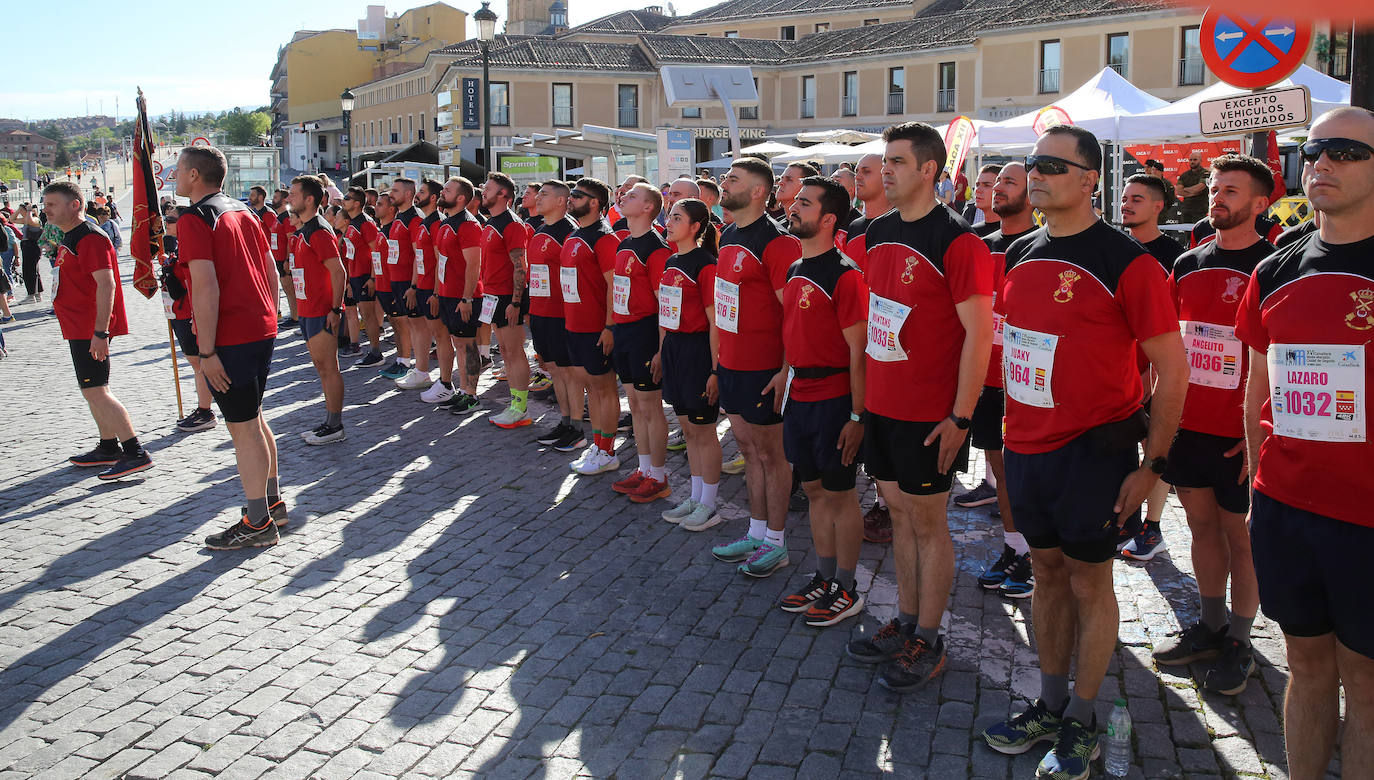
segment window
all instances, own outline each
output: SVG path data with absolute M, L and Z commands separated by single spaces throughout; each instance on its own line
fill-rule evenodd
M 871 26 L 876 25 L 880 23 L 879 19 L 873 18 L 875 19 L 866 19 L 862 21 L 862 26 Z
M 556 127 L 571 127 L 573 123 L 573 85 L 569 83 L 553 83 L 552 88 L 552 124 Z
M 815 76 L 802 76 L 801 85 L 801 96 L 799 114 L 799 118 L 814 118 L 815 114 L 815 99 L 816 95 Z
M 830 30 L 830 23 L 815 23 L 815 32 L 819 33 L 821 32 L 825 32 Z
M 681 115 L 683 119 L 700 119 L 702 115 L 700 107 L 688 107 L 682 109 L 682 113 Z
M 952 62 L 945 62 L 938 65 L 937 112 L 952 112 L 956 110 L 956 64 Z
M 1117 71 L 1123 78 L 1128 77 L 1128 61 L 1129 39 L 1128 34 L 1111 34 L 1107 36 L 1107 66 Z
M 618 86 L 618 126 L 624 128 L 634 128 L 639 126 L 638 115 L 638 86 L 622 84 Z
M 728 38 L 738 38 L 739 36 L 738 31 L 727 31 L 723 33 L 723 37 Z
M 1200 31 L 1198 26 L 1182 27 L 1181 50 L 1182 55 L 1179 61 L 1179 86 L 1204 84 L 1205 66 L 1200 50 L 1199 37 Z
M 418 140 L 426 140 L 426 131 L 425 114 L 421 112 L 419 123 Z
M 321 153 L 327 152 L 327 143 L 328 137 L 323 133 L 316 135 L 318 151 Z
M 1038 84 L 1038 93 L 1054 93 L 1060 91 L 1061 45 L 1060 40 L 1042 41 L 1040 45 L 1040 66 Z
M 843 73 L 843 91 L 841 111 L 842 116 L 856 116 L 858 112 L 858 75 L 856 71 L 849 71 Z
M 889 68 L 887 110 L 887 114 L 905 114 L 905 71 L 903 67 Z
M 1335 29 L 1334 24 L 1329 40 L 1328 52 L 1326 60 L 1326 73 L 1335 78 L 1349 81 L 1351 77 L 1351 50 L 1352 28 Z
M 792 25 L 780 27 L 780 40 L 796 40 L 796 28 Z
M 759 109 L 757 105 L 754 106 L 742 106 L 738 108 L 739 120 L 758 120 L 759 116 Z M 757 78 L 753 79 L 756 93 L 758 92 L 759 83 Z
M 407 131 L 406 142 L 411 143 L 415 141 L 414 132 L 414 115 L 407 115 Z
M 510 126 L 509 82 L 490 82 L 490 124 L 494 126 Z

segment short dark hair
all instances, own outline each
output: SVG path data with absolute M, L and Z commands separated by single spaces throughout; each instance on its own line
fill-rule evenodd
M 432 178 L 426 177 L 421 182 L 420 186 L 427 190 L 430 195 L 437 197 L 441 192 L 444 186 L 439 182 Z
M 551 179 L 540 183 L 540 187 L 548 186 L 560 191 L 563 197 L 567 197 L 571 189 L 565 181 L 555 179 Z
M 366 192 L 362 187 L 356 186 L 352 186 L 348 188 L 345 197 L 350 198 L 361 204 L 364 204 L 366 199 Z
M 317 176 L 301 175 L 296 177 L 291 181 L 292 185 L 299 185 L 302 195 L 306 197 L 313 198 L 315 207 L 317 210 L 324 199 L 324 189 Z
M 988 173 L 1000 174 L 1003 165 L 996 163 L 989 163 L 983 165 L 979 170 L 979 174 Z
M 189 167 L 199 173 L 201 177 L 208 185 L 218 187 L 222 185 L 227 172 L 227 162 L 222 152 L 214 147 L 206 147 L 186 146 L 179 153 L 180 159 L 186 160 Z
M 1213 171 L 1218 173 L 1234 171 L 1241 171 L 1250 175 L 1256 186 L 1256 194 L 1270 195 L 1275 188 L 1274 173 L 1264 162 L 1252 156 L 1234 153 L 1222 155 L 1212 160 L 1210 166 Z
M 934 160 L 938 169 L 943 169 L 946 161 L 946 150 L 942 136 L 930 125 L 926 123 L 913 121 L 890 126 L 883 131 L 882 138 L 885 144 L 900 140 L 908 140 L 913 148 L 917 164 L 922 166 L 926 161 Z
M 839 230 L 847 226 L 843 224 L 850 211 L 850 202 L 848 191 L 838 182 L 830 178 L 815 175 L 804 178 L 801 183 L 802 187 L 813 186 L 823 189 L 820 199 L 821 215 L 832 214 L 836 217 L 835 230 Z
M 49 194 L 60 195 L 66 196 L 68 200 L 74 200 L 80 202 L 84 200 L 83 195 L 80 188 L 77 184 L 70 181 L 58 181 L 50 184 L 45 187 L 41 193 L 45 196 Z
M 799 161 L 787 164 L 786 168 L 798 168 L 802 173 L 804 178 L 809 177 L 819 176 L 820 172 L 815 166 L 807 162 Z
M 259 185 L 255 185 L 250 188 L 250 193 L 256 193 L 265 199 L 267 195 L 265 188 Z
M 405 188 L 409 188 L 413 194 L 416 187 L 416 183 L 415 180 L 407 177 L 398 177 L 393 180 L 393 183 L 399 183 Z
M 1047 129 L 1041 136 L 1058 135 L 1066 135 L 1075 139 L 1077 152 L 1089 168 L 1100 171 L 1102 164 L 1102 154 L 1101 147 L 1095 135 L 1084 128 L 1074 125 L 1056 125 Z
M 696 183 L 700 189 L 709 189 L 719 197 L 720 192 L 719 185 L 714 181 L 708 178 L 698 178 Z
M 447 181 L 452 182 L 456 182 L 460 191 L 464 195 L 465 203 L 471 201 L 475 193 L 475 189 L 472 182 L 466 178 L 461 176 L 451 176 Z
M 487 174 L 486 182 L 495 182 L 506 194 L 509 200 L 514 200 L 516 196 L 516 187 L 512 179 L 506 174 L 499 172 L 491 172 Z
M 375 198 L 380 196 L 380 192 L 374 187 L 368 187 L 364 189 L 365 194 L 371 195 Z
M 1150 190 L 1153 196 L 1160 201 L 1167 201 L 1167 195 L 1163 180 L 1156 176 L 1142 173 L 1138 173 L 1128 177 L 1125 181 L 1125 185 L 1138 184 L 1143 186 Z
M 775 178 L 771 166 L 766 162 L 758 158 L 745 156 L 735 160 L 732 164 L 731 168 L 739 168 L 762 178 L 766 187 L 771 190 L 775 182 Z
M 584 177 L 577 181 L 576 186 L 581 188 L 589 192 L 598 200 L 599 206 L 599 212 L 604 213 L 608 208 L 610 201 L 610 190 L 606 184 L 598 179 L 590 177 Z

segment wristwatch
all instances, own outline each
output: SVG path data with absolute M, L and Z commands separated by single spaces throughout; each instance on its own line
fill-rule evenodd
M 968 430 L 971 426 L 971 418 L 965 417 L 960 417 L 950 413 L 948 419 L 951 420 L 959 430 Z
M 1150 459 L 1147 464 L 1150 471 L 1157 475 L 1161 475 L 1166 471 L 1168 463 L 1167 457 L 1161 457 L 1163 456 Z
M 109 333 L 105 331 L 93 331 L 93 337 L 98 338 L 105 340 L 109 340 Z
M 331 312 L 337 315 L 342 315 L 344 311 L 342 307 L 331 307 Z
M 864 417 L 863 413 L 851 412 L 849 416 L 850 421 L 861 424 L 864 423 Z

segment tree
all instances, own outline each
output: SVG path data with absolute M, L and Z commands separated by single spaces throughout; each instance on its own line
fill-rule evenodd
M 237 108 L 227 113 L 218 123 L 219 128 L 225 132 L 228 145 L 257 145 L 259 136 L 266 132 L 271 123 L 270 116 L 261 111 L 245 112 Z

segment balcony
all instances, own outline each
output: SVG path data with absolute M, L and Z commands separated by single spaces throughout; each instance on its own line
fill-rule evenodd
M 494 126 L 508 126 L 510 123 L 510 107 L 507 105 L 493 105 L 491 108 L 490 124 Z
M 617 116 L 618 126 L 622 128 L 635 128 L 639 127 L 638 111 L 637 107 L 627 107 L 621 106 L 617 112 Z
M 847 95 L 842 97 L 842 116 L 856 116 L 858 112 L 858 98 L 854 95 Z
M 1202 85 L 1206 71 L 1204 62 L 1200 56 L 1195 58 L 1184 58 L 1179 61 L 1179 86 Z
M 887 113 L 891 115 L 899 115 L 905 113 L 905 96 L 903 92 L 890 92 L 887 97 Z
M 1038 93 L 1056 93 L 1060 91 L 1060 69 L 1043 69 L 1039 71 L 1038 78 Z
M 1127 78 L 1127 72 L 1128 68 L 1126 60 L 1120 60 L 1115 62 L 1109 62 L 1107 66 L 1114 70 L 1124 78 Z
M 942 113 L 952 112 L 956 110 L 956 89 L 941 89 L 937 91 L 937 112 Z
M 738 110 L 739 120 L 758 120 L 759 116 L 759 111 L 758 106 L 741 106 Z
M 815 114 L 815 98 L 803 98 L 800 103 L 799 118 L 814 118 Z

